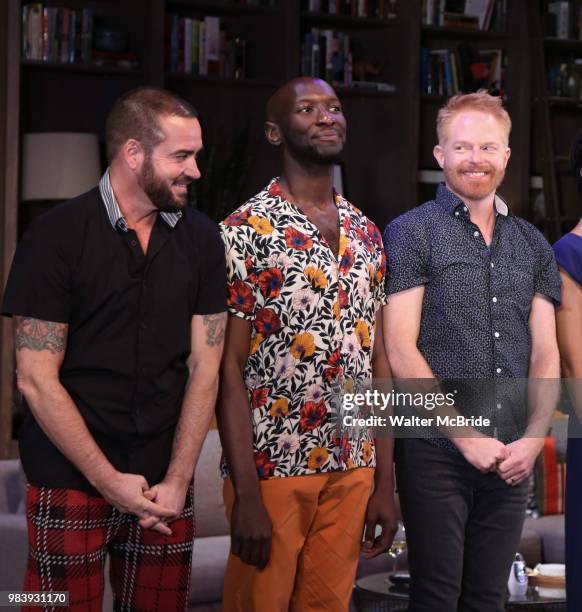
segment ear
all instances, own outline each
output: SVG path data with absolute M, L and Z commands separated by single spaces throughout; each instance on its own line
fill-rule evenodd
M 444 167 L 444 151 L 441 145 L 439 144 L 433 148 L 433 154 L 436 160 L 441 168 L 442 170 Z
M 135 139 L 128 139 L 121 149 L 121 155 L 128 166 L 132 171 L 137 171 L 141 168 L 145 155 L 143 147 L 139 141 Z
M 279 127 L 276 123 L 269 121 L 265 121 L 264 127 L 265 135 L 269 143 L 275 146 L 280 146 L 282 143 L 282 137 L 281 132 Z
M 505 155 L 505 161 L 504 168 L 506 168 L 511 155 L 511 149 L 508 147 L 507 147 Z

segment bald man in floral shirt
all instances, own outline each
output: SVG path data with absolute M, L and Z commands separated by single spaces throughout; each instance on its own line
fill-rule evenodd
M 384 283 L 385 261 L 379 229 L 332 188 L 332 165 L 337 163 L 345 142 L 346 121 L 336 94 L 326 82 L 303 77 L 284 85 L 270 100 L 265 131 L 270 143 L 283 149 L 283 174 L 220 224 L 227 255 L 229 302 L 229 321 L 223 365 L 219 423 L 226 459 L 225 501 L 231 524 L 232 547 L 225 582 L 223 604 L 225 611 L 348 610 L 365 525 L 364 554 L 374 557 L 389 548 L 395 529 L 391 440 L 374 440 L 369 431 L 339 433 L 336 404 L 342 390 L 358 388 L 372 378 L 390 376 L 377 313 L 385 302 Z M 381 535 L 375 537 L 376 525 L 381 526 Z

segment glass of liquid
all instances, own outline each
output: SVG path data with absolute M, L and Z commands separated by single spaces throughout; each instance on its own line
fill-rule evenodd
M 407 547 L 405 531 L 404 525 L 402 521 L 398 521 L 398 528 L 393 540 L 391 547 L 388 549 L 387 553 L 394 561 L 394 572 L 398 572 L 398 560 Z

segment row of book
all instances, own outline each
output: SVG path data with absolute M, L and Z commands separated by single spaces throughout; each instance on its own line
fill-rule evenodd
M 582 6 L 572 0 L 563 0 L 548 2 L 548 9 L 546 17 L 546 35 L 552 37 L 563 39 L 573 39 L 582 40 Z
M 344 32 L 327 29 L 312 28 L 311 31 L 305 33 L 302 40 L 301 57 L 301 75 L 320 78 L 335 86 L 365 89 L 386 92 L 392 92 L 396 89 L 392 84 L 362 79 L 354 79 L 354 67 L 353 42 L 348 34 Z
M 89 8 L 79 10 L 63 7 L 50 7 L 44 6 L 40 3 L 24 4 L 22 10 L 22 59 L 66 63 L 90 63 L 94 60 L 92 56 L 93 42 L 93 10 Z
M 548 94 L 551 96 L 573 98 L 578 100 L 582 99 L 582 59 L 570 59 L 568 62 L 562 61 L 558 58 L 554 58 L 548 62 L 547 73 L 547 82 Z
M 485 31 L 502 32 L 506 31 L 507 19 L 507 0 L 423 0 L 422 11 L 422 23 L 426 25 L 453 28 L 469 29 Z
M 504 96 L 505 57 L 501 49 L 479 50 L 473 48 L 468 45 L 462 44 L 454 49 L 435 49 L 421 48 L 421 93 L 427 95 L 450 96 L 461 92 L 465 93 L 475 91 L 479 89 L 487 89 L 491 94 Z
M 306 12 L 319 13 L 340 16 L 384 18 L 395 18 L 397 15 L 397 0 L 301 0 L 301 10 Z
M 167 68 L 170 72 L 206 76 L 213 76 L 223 78 L 243 78 L 247 77 L 246 62 L 247 41 L 241 38 L 229 36 L 221 26 L 219 17 L 209 16 L 199 19 L 184 17 L 177 14 L 168 14 L 166 24 L 166 44 Z

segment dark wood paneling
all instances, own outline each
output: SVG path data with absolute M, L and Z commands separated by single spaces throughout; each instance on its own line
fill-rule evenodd
M 2 242 L 0 246 L 0 287 L 4 288 L 16 244 L 18 193 L 18 184 L 19 72 L 20 15 L 19 4 L 16 0 L 0 3 L 0 83 L 2 83 L 0 99 L 0 171 L 0 234 Z M 0 457 L 8 457 L 15 451 L 12 442 L 12 420 L 14 396 L 14 364 L 12 326 L 8 319 L 2 318 L 0 325 Z

